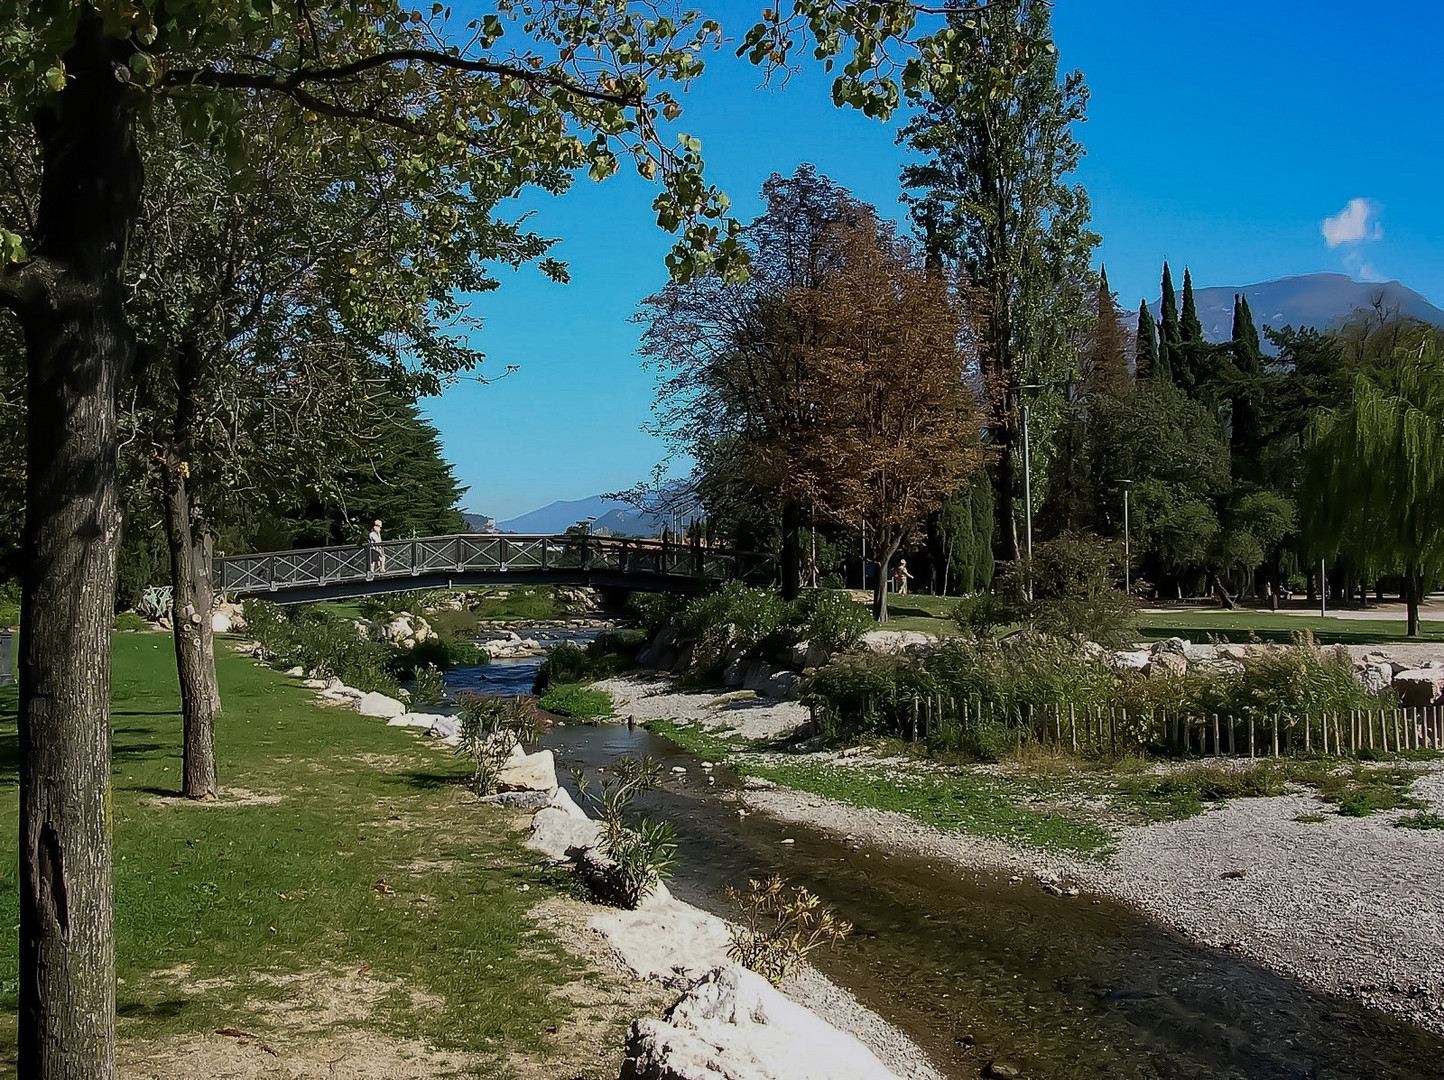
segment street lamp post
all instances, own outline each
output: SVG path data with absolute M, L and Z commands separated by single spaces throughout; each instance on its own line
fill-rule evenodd
M 1131 559 L 1129 513 L 1129 495 L 1130 487 L 1133 481 L 1129 480 L 1121 481 L 1123 488 L 1124 543 L 1125 551 L 1125 594 L 1131 595 Z

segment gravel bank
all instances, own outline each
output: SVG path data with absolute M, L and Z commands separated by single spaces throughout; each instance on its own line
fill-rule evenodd
M 700 722 L 710 729 L 731 729 L 750 739 L 767 738 L 779 733 L 790 732 L 809 718 L 808 710 L 797 702 L 763 700 L 749 691 L 678 692 L 674 690 L 672 681 L 664 676 L 644 673 L 626 675 L 596 683 L 594 687 L 611 693 L 618 716 L 634 719 L 638 723 L 661 719 L 684 719 Z
M 960 866 L 1028 876 L 1056 876 L 1083 889 L 1119 899 L 1204 945 L 1231 950 L 1318 988 L 1391 1012 L 1444 1034 L 1444 831 L 1395 828 L 1400 811 L 1346 819 L 1310 794 L 1235 800 L 1185 821 L 1120 828 L 1116 852 L 1100 863 L 962 834 L 938 832 L 900 814 L 862 809 L 782 788 L 758 788 L 746 795 L 755 807 L 784 820 L 804 821 L 853 841 L 947 859 Z M 651 685 L 653 693 L 637 698 L 636 718 L 693 719 L 713 727 L 731 725 L 757 738 L 778 734 L 800 723 L 773 705 L 742 710 L 747 727 L 733 719 L 739 709 L 714 705 L 716 694 L 657 692 L 658 685 L 628 679 L 603 684 Z M 1437 767 L 1419 779 L 1412 792 L 1435 813 L 1444 814 L 1444 767 Z M 1299 822 L 1300 814 L 1323 815 L 1323 822 Z

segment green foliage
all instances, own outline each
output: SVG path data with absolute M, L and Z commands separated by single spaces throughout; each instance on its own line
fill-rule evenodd
M 433 664 L 427 664 L 415 670 L 412 692 L 412 702 L 424 706 L 433 706 L 442 704 L 446 697 L 446 683 L 440 670 Z
M 1121 545 L 1110 543 L 1096 536 L 1068 533 L 1037 546 L 1030 574 L 1034 600 L 1025 606 L 1036 630 L 1079 644 L 1088 640 L 1107 647 L 1120 647 L 1132 641 L 1139 611 L 1137 599 L 1122 590 Z
M 802 886 L 789 887 L 780 876 L 775 875 L 765 882 L 750 879 L 745 893 L 729 885 L 724 894 L 738 909 L 738 919 L 729 925 L 728 958 L 761 975 L 776 987 L 801 968 L 810 953 L 821 947 L 840 945 L 852 931 L 851 924 L 838 918 L 817 896 Z
M 497 620 L 514 621 L 537 621 L 554 619 L 563 614 L 557 602 L 555 588 L 548 586 L 516 586 L 503 589 L 488 590 L 474 600 L 471 607 L 474 618 L 481 621 Z
M 277 667 L 298 666 L 307 671 L 315 671 L 320 678 L 334 677 L 357 689 L 395 694 L 399 687 L 396 679 L 389 669 L 390 652 L 386 647 L 362 634 L 352 620 L 320 605 L 299 605 L 283 607 L 252 598 L 243 604 L 243 613 L 250 635 L 261 644 Z
M 668 626 L 680 625 L 688 604 L 688 598 L 680 594 L 668 593 L 642 593 L 634 592 L 628 596 L 628 606 L 649 639 Z
M 0 627 L 18 628 L 20 621 L 21 587 L 17 578 L 0 583 Z
M 138 614 L 132 611 L 121 611 L 114 617 L 113 626 L 116 631 L 139 632 L 152 630 L 152 624 Z
M 624 630 L 602 633 L 584 648 L 570 642 L 564 642 L 552 648 L 539 667 L 532 688 L 533 693 L 545 693 L 552 685 L 586 683 L 612 677 L 635 666 L 635 655 L 647 641 L 645 632 Z
M 587 883 L 595 898 L 603 902 L 632 910 L 669 875 L 676 862 L 676 840 L 670 824 L 641 818 L 629 823 L 628 816 L 637 795 L 660 782 L 660 765 L 650 757 L 617 759 L 598 790 L 593 788 L 582 773 L 573 774 L 579 797 L 596 811 L 601 822 L 599 850 L 610 865 L 595 868 Z
M 693 600 L 683 614 L 682 629 L 700 641 L 712 645 L 716 654 L 715 661 L 720 664 L 724 647 L 731 645 L 750 652 L 776 636 L 792 623 L 792 608 L 775 590 L 768 588 L 754 588 L 734 580 L 726 583 L 716 591 Z M 715 636 L 729 627 L 728 640 L 723 641 Z
M 1233 798 L 1275 796 L 1285 794 L 1289 778 L 1285 770 L 1273 763 L 1258 763 L 1242 767 L 1213 763 L 1204 763 L 1169 772 L 1162 777 L 1141 779 L 1132 785 L 1134 795 L 1149 803 L 1152 816 L 1158 820 L 1179 820 L 1196 815 L 1205 803 L 1222 801 Z
M 538 707 L 552 714 L 583 720 L 598 720 L 616 716 L 613 699 L 606 691 L 592 689 L 581 683 L 564 683 L 552 682 L 538 700 Z
M 420 669 L 428 666 L 444 672 L 456 667 L 477 666 L 489 662 L 489 654 L 471 641 L 438 637 L 418 642 L 408 650 L 390 653 L 386 662 L 387 669 L 399 679 L 411 679 Z
M 1444 829 L 1444 817 L 1438 814 L 1425 812 L 1419 812 L 1402 816 L 1394 821 L 1394 827 L 1421 830 L 1427 830 Z
M 848 593 L 823 589 L 811 589 L 803 592 L 795 604 L 792 620 L 797 640 L 805 640 L 829 653 L 835 653 L 851 648 L 863 634 L 876 627 L 866 610 L 854 601 Z
M 468 757 L 472 765 L 471 788 L 479 797 L 490 794 L 495 790 L 498 774 L 514 747 L 532 745 L 536 740 L 540 726 L 540 720 L 530 702 L 524 698 L 474 694 L 464 694 L 459 697 L 457 712 L 460 740 L 455 753 Z
M 1248 657 L 1241 674 L 1217 679 L 1217 709 L 1227 715 L 1269 721 L 1279 716 L 1291 727 L 1307 716 L 1340 714 L 1395 705 L 1391 696 L 1371 694 L 1355 677 L 1352 660 L 1344 649 L 1320 650 L 1309 632 L 1297 633 L 1291 645 Z

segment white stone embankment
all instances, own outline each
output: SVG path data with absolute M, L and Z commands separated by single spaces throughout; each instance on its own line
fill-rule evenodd
M 862 809 L 807 793 L 758 784 L 745 793 L 750 806 L 783 820 L 807 823 L 851 842 L 949 860 L 960 867 L 1011 874 L 1049 888 L 1074 888 L 1118 899 L 1203 945 L 1233 951 L 1322 990 L 1360 1001 L 1444 1034 L 1444 831 L 1395 828 L 1402 811 L 1377 812 L 1365 818 L 1344 817 L 1306 790 L 1274 798 L 1237 799 L 1186 820 L 1141 826 L 1118 826 L 1116 850 L 1099 862 L 955 832 L 942 833 L 900 813 Z M 676 693 L 658 680 L 627 678 L 602 684 L 615 694 L 625 694 L 637 721 L 659 717 L 740 731 L 752 738 L 785 737 L 803 718 L 783 704 L 719 700 L 716 692 Z M 1444 766 L 1426 767 L 1410 793 L 1434 813 L 1444 815 Z M 836 759 L 850 767 L 868 767 L 866 758 L 800 754 L 794 761 Z

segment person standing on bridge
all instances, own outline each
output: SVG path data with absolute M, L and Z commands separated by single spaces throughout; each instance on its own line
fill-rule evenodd
M 384 570 L 385 558 L 381 537 L 382 521 L 378 519 L 374 521 L 367 539 L 367 573 L 372 574 Z

